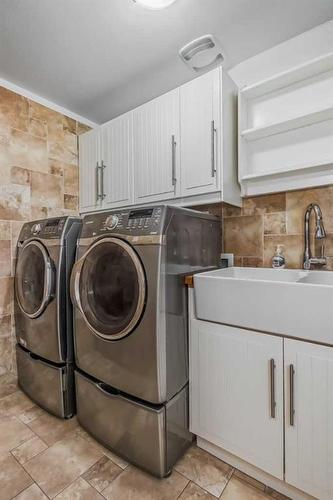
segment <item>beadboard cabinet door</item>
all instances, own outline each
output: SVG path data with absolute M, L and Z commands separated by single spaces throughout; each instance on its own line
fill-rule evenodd
M 285 475 L 286 482 L 322 500 L 333 499 L 333 348 L 299 341 L 286 339 L 284 348 L 285 356 L 285 384 L 286 406 L 285 451 L 286 470 Z
M 179 89 L 176 89 L 143 105 L 133 111 L 134 163 L 134 184 L 135 203 L 142 203 L 170 199 L 178 195 L 179 189 Z
M 191 320 L 190 335 L 190 430 L 199 436 L 282 480 L 283 478 L 283 342 L 281 338 L 218 324 L 195 320 Z
M 101 143 L 101 130 L 99 127 L 84 134 L 79 137 L 79 155 L 80 173 L 79 171 L 80 212 L 84 211 L 95 210 L 100 207 L 101 200 L 98 198 L 97 187 L 97 164 L 101 158 L 101 153 L 100 149 Z
M 102 144 L 101 148 L 104 167 L 103 175 L 104 181 L 104 190 L 105 196 L 103 204 L 105 208 L 114 208 L 121 206 L 129 205 L 133 203 L 133 113 L 129 112 L 113 120 L 102 126 Z
M 220 146 L 222 136 L 221 125 L 221 89 L 220 68 L 217 69 L 191 81 L 180 88 L 181 147 L 181 176 L 182 196 L 188 196 L 217 191 L 220 185 L 221 161 Z

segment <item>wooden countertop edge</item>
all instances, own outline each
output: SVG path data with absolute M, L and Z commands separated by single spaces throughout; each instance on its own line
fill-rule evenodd
M 185 286 L 190 287 L 188 288 L 193 288 L 194 286 L 193 274 L 191 275 L 186 275 L 184 278 L 184 282 Z
M 183 280 L 184 286 L 186 286 L 189 288 L 194 288 L 194 275 L 210 271 L 217 270 L 218 268 L 217 266 L 214 266 L 203 269 L 197 271 L 193 271 L 192 273 L 184 275 Z

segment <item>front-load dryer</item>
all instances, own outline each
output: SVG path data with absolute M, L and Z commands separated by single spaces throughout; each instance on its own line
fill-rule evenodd
M 17 260 L 15 274 L 15 326 L 17 342 L 16 351 L 17 357 L 18 383 L 27 395 L 48 411 L 60 417 L 69 417 L 74 413 L 75 407 L 73 376 L 72 306 L 69 295 L 69 281 L 71 269 L 74 261 L 77 238 L 81 225 L 81 219 L 73 217 L 59 217 L 27 223 L 23 225 L 17 242 Z
M 188 407 L 188 369 L 187 296 L 183 281 L 184 275 L 195 271 L 213 268 L 218 265 L 221 246 L 221 223 L 216 217 L 187 209 L 164 206 L 143 208 L 88 215 L 84 217 L 77 255 L 71 278 L 71 294 L 74 305 L 74 345 L 77 370 L 76 376 L 77 409 L 79 422 L 98 439 L 124 457 L 158 476 L 163 476 L 170 472 L 172 465 L 191 440 L 187 431 Z

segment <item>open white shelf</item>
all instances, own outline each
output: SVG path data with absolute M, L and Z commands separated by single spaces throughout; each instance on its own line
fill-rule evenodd
M 251 86 L 241 89 L 239 93 L 239 178 L 242 188 L 242 194 L 246 196 L 315 186 L 333 182 L 333 52 L 316 59 Z
M 333 106 L 328 108 L 318 110 L 286 120 L 260 127 L 255 127 L 241 131 L 241 136 L 248 141 L 252 141 L 273 135 L 281 133 L 294 129 L 299 128 L 323 121 L 328 120 L 333 118 Z
M 312 61 L 299 65 L 292 69 L 284 72 L 282 72 L 277 75 L 252 85 L 243 88 L 241 91 L 245 99 L 252 99 L 274 91 L 312 77 L 319 74 L 332 70 L 333 66 L 333 53 L 329 53 L 313 60 Z

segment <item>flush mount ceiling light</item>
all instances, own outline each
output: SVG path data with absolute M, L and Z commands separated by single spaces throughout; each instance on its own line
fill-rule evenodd
M 132 0 L 136 3 L 146 8 L 151 9 L 157 10 L 162 9 L 168 7 L 177 0 Z

